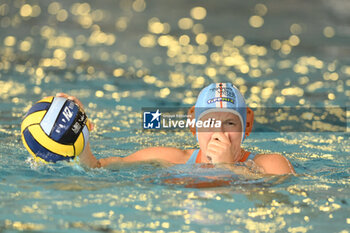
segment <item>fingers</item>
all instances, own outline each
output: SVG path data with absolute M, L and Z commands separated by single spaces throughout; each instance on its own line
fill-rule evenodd
M 81 101 L 77 98 L 73 96 L 68 95 L 70 94 L 62 93 L 58 93 L 57 92 L 56 97 L 63 97 L 73 101 L 74 102 L 84 111 L 84 106 Z M 95 128 L 93 123 L 89 120 L 88 119 L 87 124 L 90 131 L 91 131 Z
M 226 154 L 229 149 L 230 145 L 225 144 L 217 140 L 213 141 L 208 144 L 206 153 L 208 157 L 215 158 L 219 155 Z
M 214 150 L 214 152 L 217 151 L 223 151 L 230 147 L 231 145 L 231 143 L 229 139 L 224 133 L 220 132 L 213 134 L 210 141 L 209 142 L 207 147 Z
M 67 98 L 73 101 L 80 106 L 81 109 L 84 110 L 84 107 L 81 101 L 75 97 L 73 96 L 68 96 Z
M 216 140 L 226 143 L 231 143 L 229 138 L 227 134 L 227 133 L 220 132 L 217 132 L 213 133 L 213 134 L 211 138 L 211 142 L 212 140 Z
M 65 93 L 58 93 L 57 92 L 56 97 L 63 97 L 73 101 L 83 110 L 84 110 L 84 107 L 81 101 L 77 98 L 73 96 L 71 96 Z
M 86 124 L 87 124 L 89 131 L 93 131 L 94 129 L 94 124 L 88 119 Z
M 218 132 L 213 134 L 207 146 L 206 155 L 208 159 L 208 161 L 214 163 L 223 162 L 227 162 L 230 157 L 230 153 L 231 143 L 228 137 L 228 135 L 224 135 L 226 134 L 222 132 Z
M 58 93 L 57 92 L 56 97 L 63 97 L 67 98 L 69 95 L 65 93 Z
M 210 162 L 215 161 L 217 161 L 219 155 L 220 158 L 222 154 L 225 154 L 230 146 L 231 145 L 222 142 L 218 140 L 213 140 L 209 142 L 207 148 L 206 155 L 208 158 Z

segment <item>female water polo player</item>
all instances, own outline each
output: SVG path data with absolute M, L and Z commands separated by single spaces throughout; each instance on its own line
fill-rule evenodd
M 295 173 L 292 165 L 285 157 L 279 154 L 259 154 L 255 155 L 242 149 L 241 145 L 245 138 L 249 133 L 251 129 L 253 121 L 253 114 L 250 109 L 246 106 L 245 101 L 238 89 L 230 83 L 213 83 L 206 87 L 200 92 L 193 110 L 193 117 L 197 120 L 204 121 L 211 118 L 221 122 L 221 127 L 211 130 L 194 129 L 193 132 L 196 136 L 200 149 L 192 149 L 184 150 L 176 148 L 166 147 L 154 147 L 143 149 L 125 157 L 115 157 L 103 158 L 98 160 L 93 154 L 88 143 L 83 152 L 79 156 L 82 163 L 90 168 L 105 167 L 118 163 L 127 163 L 156 160 L 176 164 L 192 164 L 196 163 L 215 164 L 234 164 L 238 162 L 244 162 L 251 159 L 265 174 L 282 174 Z M 63 93 L 58 93 L 57 96 L 65 97 L 74 101 L 82 107 L 82 103 L 76 98 Z

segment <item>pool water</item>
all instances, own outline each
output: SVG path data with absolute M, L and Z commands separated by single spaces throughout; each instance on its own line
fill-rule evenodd
M 252 132 L 242 146 L 253 153 L 281 153 L 291 161 L 298 175 L 245 177 L 217 167 L 211 168 L 184 165 L 166 166 L 156 163 L 135 164 L 128 166 L 116 166 L 110 169 L 84 169 L 76 163 L 59 163 L 42 166 L 32 162 L 20 139 L 20 125 L 23 116 L 32 104 L 45 96 L 64 91 L 76 96 L 84 103 L 87 114 L 96 126 L 89 138 L 95 157 L 125 156 L 141 149 L 153 146 L 167 146 L 187 149 L 199 147 L 190 132 L 149 132 L 141 129 L 141 107 L 191 107 L 201 88 L 212 82 L 233 82 L 243 93 L 250 107 L 317 106 L 329 113 L 334 106 L 345 108 L 349 106 L 350 48 L 349 4 L 346 0 L 326 1 L 278 0 L 260 1 L 159 1 L 128 0 L 114 1 L 42 1 L 0 0 L 0 232 L 167 232 L 349 232 L 350 218 L 349 160 L 350 146 L 348 123 L 349 111 L 337 116 L 336 120 L 345 123 L 345 128 L 331 133 L 328 129 L 311 130 L 306 126 L 302 132 L 264 130 L 265 119 L 257 118 Z M 296 120 L 283 115 L 268 119 L 275 122 Z

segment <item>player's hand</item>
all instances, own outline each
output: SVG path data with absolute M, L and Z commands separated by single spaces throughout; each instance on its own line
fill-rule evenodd
M 231 153 L 231 143 L 227 133 L 219 132 L 214 132 L 208 144 L 206 152 L 207 159 L 212 163 L 232 163 L 233 159 Z
M 79 99 L 74 96 L 68 95 L 70 94 L 62 93 L 58 93 L 57 92 L 56 97 L 63 97 L 69 99 L 73 101 L 83 110 L 84 110 L 84 107 L 82 103 Z
M 73 101 L 84 111 L 84 106 L 80 100 L 74 96 L 68 95 L 70 94 L 62 93 L 58 93 L 57 92 L 56 97 L 63 97 Z M 91 121 L 87 121 L 89 125 L 88 126 L 91 131 L 94 129 L 94 125 Z

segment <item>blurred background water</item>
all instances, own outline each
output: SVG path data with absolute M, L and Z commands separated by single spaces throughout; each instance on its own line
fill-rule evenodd
M 262 132 L 252 133 L 244 144 L 245 148 L 257 153 L 275 152 L 284 154 L 293 164 L 300 177 L 268 178 L 246 181 L 232 175 L 230 184 L 223 187 L 198 189 L 181 184 L 168 184 L 163 180 L 179 173 L 194 175 L 194 171 L 184 167 L 170 169 L 151 164 L 87 171 L 78 166 L 61 163 L 37 168 L 27 160 L 28 156 L 20 140 L 20 125 L 22 117 L 31 105 L 42 97 L 61 92 L 67 92 L 81 99 L 89 116 L 97 127 L 91 135 L 91 143 L 96 157 L 125 156 L 145 147 L 156 146 L 171 146 L 188 149 L 196 147 L 196 141 L 189 132 L 171 132 L 149 133 L 141 130 L 141 107 L 187 107 L 193 105 L 201 88 L 212 82 L 233 82 L 244 95 L 250 107 L 314 106 L 321 107 L 349 107 L 350 85 L 350 2 L 345 0 L 224 1 L 162 1 L 158 0 L 84 1 L 48 1 L 0 0 L 0 210 L 0 232 L 30 231 L 35 232 L 114 232 L 123 231 L 248 232 L 349 232 L 349 130 L 334 132 Z M 264 119 L 256 119 L 255 128 L 264 127 Z M 269 120 L 292 120 L 286 114 Z M 349 111 L 338 118 L 349 118 Z

